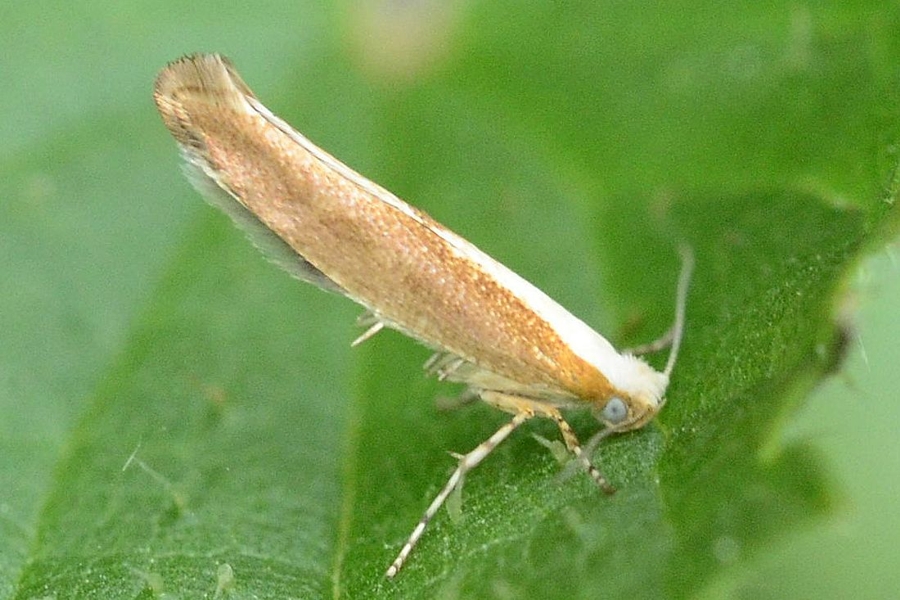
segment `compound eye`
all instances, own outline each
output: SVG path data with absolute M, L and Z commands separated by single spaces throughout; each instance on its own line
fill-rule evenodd
M 617 397 L 613 397 L 608 402 L 603 409 L 601 413 L 603 420 L 612 425 L 616 425 L 622 422 L 626 417 L 628 413 L 627 407 L 622 399 Z

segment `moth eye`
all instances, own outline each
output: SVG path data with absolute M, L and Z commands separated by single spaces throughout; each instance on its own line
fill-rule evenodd
M 622 399 L 618 397 L 611 398 L 603 409 L 601 415 L 605 422 L 615 425 L 620 423 L 624 420 L 628 413 L 627 407 Z

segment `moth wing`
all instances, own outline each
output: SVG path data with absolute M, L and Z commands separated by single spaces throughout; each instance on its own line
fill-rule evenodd
M 523 384 L 498 374 L 450 352 L 437 351 L 424 365 L 427 374 L 435 376 L 441 380 L 467 384 L 468 392 L 477 395 L 484 390 L 501 391 L 505 393 L 548 402 L 559 407 L 572 407 L 584 405 L 576 396 L 560 388 L 544 384 Z
M 268 260 L 280 267 L 296 278 L 316 286 L 327 291 L 346 296 L 346 291 L 310 263 L 264 224 L 231 193 L 204 170 L 204 161 L 183 147 L 185 160 L 184 169 L 189 180 L 210 204 L 226 213 Z

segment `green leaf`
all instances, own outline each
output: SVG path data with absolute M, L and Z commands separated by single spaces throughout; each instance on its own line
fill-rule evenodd
M 707 593 L 786 533 L 827 514 L 840 493 L 809 444 L 783 442 L 782 429 L 813 386 L 839 366 L 848 334 L 835 324 L 837 304 L 860 257 L 897 232 L 894 173 L 900 116 L 896 78 L 900 16 L 896 8 L 838 3 L 813 9 L 789 4 L 722 8 L 712 3 L 673 4 L 472 2 L 448 4 L 439 15 L 352 7 L 320 12 L 303 5 L 248 11 L 193 4 L 179 12 L 132 11 L 99 3 L 48 15 L 39 8 L 3 9 L 0 48 L 13 62 L 0 139 L 0 242 L 4 249 L 0 404 L 0 597 L 514 598 L 683 597 Z M 605 441 L 595 456 L 619 492 L 604 498 L 587 477 L 560 478 L 561 466 L 530 434 L 556 439 L 552 424 L 528 423 L 466 479 L 459 519 L 441 511 L 395 581 L 384 580 L 384 571 L 455 464 L 446 451 L 468 451 L 503 423 L 505 416 L 481 405 L 439 412 L 432 399 L 457 391 L 420 375 L 427 351 L 393 333 L 383 333 L 352 352 L 354 306 L 291 280 L 263 261 L 225 218 L 206 208 L 176 173 L 176 153 L 149 102 L 153 73 L 184 51 L 228 52 L 264 102 L 325 148 L 489 251 L 623 347 L 661 335 L 672 321 L 678 242 L 688 241 L 697 255 L 685 343 L 661 417 L 646 429 Z M 573 414 L 573 424 L 585 440 L 598 426 L 588 415 Z M 391 55 L 384 49 L 415 38 L 425 43 Z

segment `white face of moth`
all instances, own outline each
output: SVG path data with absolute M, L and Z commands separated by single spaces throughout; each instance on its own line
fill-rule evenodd
M 639 358 L 626 354 L 621 356 L 615 372 L 618 376 L 613 382 L 623 394 L 608 399 L 605 405 L 598 411 L 597 416 L 607 427 L 620 431 L 625 431 L 640 428 L 655 417 L 664 402 L 663 398 L 670 378 L 664 373 L 660 373 Z

